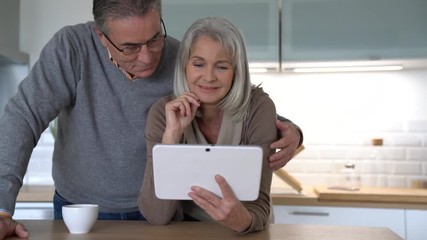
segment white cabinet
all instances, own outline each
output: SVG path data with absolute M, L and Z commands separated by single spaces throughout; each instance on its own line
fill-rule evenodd
M 180 40 L 185 32 L 194 21 L 199 18 L 211 16 L 221 16 L 227 18 L 241 30 L 245 38 L 247 46 L 249 60 L 259 62 L 269 62 L 273 61 L 278 64 L 279 59 L 278 48 L 279 50 L 278 37 L 279 25 L 278 12 L 278 0 L 163 0 L 162 3 L 163 18 L 167 29 L 168 34 Z
M 18 49 L 19 47 L 19 7 L 20 3 L 19 0 L 2 0 L 0 3 L 0 46 L 5 48 L 9 48 Z
M 425 240 L 427 237 L 427 230 L 426 226 L 427 222 L 427 211 L 425 210 L 406 210 L 406 240 Z
M 283 0 L 283 36 L 282 40 L 283 52 L 283 61 L 324 61 L 357 60 L 398 59 L 427 58 L 427 28 L 425 24 L 427 20 L 427 1 L 423 0 Z
M 19 35 L 20 13 L 20 0 L 1 0 L 0 3 L 0 76 L 7 74 L 2 68 L 3 66 L 16 63 L 23 64 L 27 64 L 29 59 L 28 55 L 19 51 Z
M 249 61 L 277 69 L 280 62 L 285 63 L 334 61 L 351 60 L 384 60 L 423 59 L 427 58 L 427 28 L 425 24 L 427 20 L 427 1 L 423 0 L 162 0 L 163 16 L 168 34 L 180 39 L 191 24 L 198 18 L 209 16 L 222 16 L 232 21 L 243 32 L 247 45 Z
M 54 219 L 54 215 L 53 204 L 52 202 L 17 202 L 15 208 L 15 212 L 13 216 L 14 219 L 19 220 L 23 220 L 34 219 L 38 220 L 47 219 Z
M 367 208 L 334 207 L 302 206 L 282 206 L 277 205 L 273 207 L 274 209 L 274 223 L 295 224 L 307 224 L 330 225 L 361 226 L 387 227 L 403 238 L 405 238 L 405 209 L 389 209 Z

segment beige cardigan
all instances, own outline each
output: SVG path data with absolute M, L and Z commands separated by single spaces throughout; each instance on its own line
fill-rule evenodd
M 218 139 L 217 144 L 250 145 L 258 145 L 263 148 L 264 158 L 261 181 L 258 200 L 245 202 L 243 204 L 253 216 L 253 220 L 250 228 L 245 232 L 261 231 L 268 222 L 271 209 L 270 200 L 270 189 L 272 176 L 272 172 L 268 165 L 268 156 L 272 154 L 274 150 L 270 149 L 270 144 L 277 139 L 277 130 L 275 126 L 276 113 L 274 104 L 267 94 L 263 92 L 261 88 L 254 88 L 252 92 L 250 112 L 247 118 L 241 122 L 237 123 L 233 123 L 224 115 Z M 165 126 L 165 114 L 164 112 L 165 104 L 173 98 L 172 95 L 161 99 L 152 105 L 150 110 L 147 122 L 146 131 L 147 155 L 147 163 L 143 183 L 138 200 L 139 207 L 146 219 L 153 224 L 166 224 L 173 220 L 182 220 L 183 214 L 184 213 L 202 221 L 212 221 L 208 215 L 191 201 L 161 200 L 156 197 L 154 191 L 152 156 L 152 150 L 154 145 L 161 142 Z M 203 144 L 207 143 L 197 126 L 196 120 L 193 124 L 186 129 L 184 135 L 184 142 L 191 144 L 198 143 Z M 241 174 L 244 174 L 244 166 L 242 166 Z

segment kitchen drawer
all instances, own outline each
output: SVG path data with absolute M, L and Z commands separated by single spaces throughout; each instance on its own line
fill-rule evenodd
M 329 207 L 295 206 L 274 206 L 274 217 L 275 223 L 296 224 L 334 225 L 357 226 L 388 227 L 403 238 L 405 237 L 405 209 L 390 209 L 368 208 Z
M 427 211 L 423 210 L 406 210 L 406 240 L 422 240 L 426 239 L 427 233 L 426 225 L 427 221 Z
M 40 220 L 45 219 L 54 219 L 54 215 L 53 204 L 52 202 L 18 202 L 16 203 L 15 212 L 13 218 L 17 220 L 38 219 Z

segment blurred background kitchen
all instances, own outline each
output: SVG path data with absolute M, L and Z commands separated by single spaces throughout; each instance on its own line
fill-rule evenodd
M 275 102 L 278 113 L 296 122 L 303 129 L 305 149 L 284 168 L 304 185 L 334 185 L 340 181 L 340 175 L 345 163 L 351 160 L 360 174 L 362 186 L 381 187 L 412 187 L 414 180 L 427 180 L 427 27 L 427 1 L 422 0 L 197 0 L 163 0 L 163 16 L 168 34 L 179 39 L 193 20 L 199 17 L 210 15 L 223 15 L 240 27 L 246 37 L 251 65 L 253 84 L 261 84 Z M 16 91 L 17 85 L 36 61 L 42 48 L 55 32 L 63 26 L 92 20 L 91 0 L 1 0 L 0 8 L 0 114 L 6 102 Z M 32 156 L 24 184 L 32 185 L 52 185 L 51 170 L 51 158 L 54 140 L 48 129 L 42 136 Z M 375 67 L 384 66 L 403 70 L 374 71 L 369 69 L 356 72 L 354 66 Z M 341 69 L 320 69 L 321 66 L 335 67 L 344 65 L 354 67 L 345 72 Z M 372 146 L 371 138 L 383 138 L 383 146 Z M 313 73 L 295 73 L 295 71 L 311 71 L 302 67 L 316 67 Z

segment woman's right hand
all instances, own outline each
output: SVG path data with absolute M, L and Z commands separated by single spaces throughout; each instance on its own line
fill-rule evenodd
M 233 230 L 242 233 L 248 230 L 251 225 L 253 220 L 253 216 L 237 198 L 233 192 L 232 188 L 222 176 L 216 174 L 215 179 L 222 193 L 222 198 L 213 193 L 199 186 L 192 186 L 191 190 L 188 194 L 194 202 L 197 205 L 207 213 L 212 219 Z
M 199 99 L 194 93 L 186 92 L 184 94 L 169 102 L 165 105 L 166 125 L 165 131 L 163 135 L 162 143 L 170 143 L 168 144 L 178 143 L 182 135 L 184 130 L 191 122 L 194 118 L 197 110 L 200 105 Z

